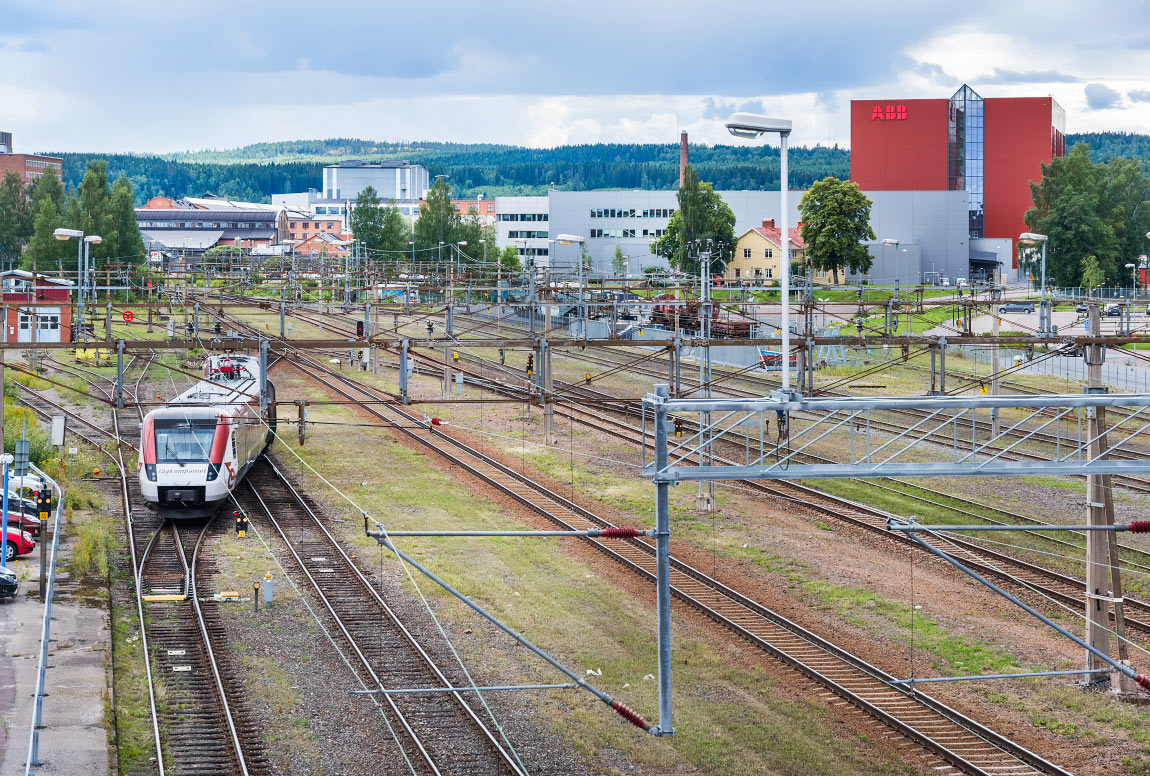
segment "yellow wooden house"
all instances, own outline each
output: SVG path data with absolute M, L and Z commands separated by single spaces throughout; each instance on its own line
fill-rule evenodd
M 728 283 L 754 285 L 775 283 L 780 278 L 781 238 L 781 229 L 776 226 L 773 219 L 764 219 L 762 226 L 750 229 L 738 239 L 733 257 L 726 267 L 725 279 Z M 798 227 L 789 228 L 791 259 L 805 259 L 805 245 Z M 829 272 L 815 272 L 814 283 L 828 286 L 833 280 Z

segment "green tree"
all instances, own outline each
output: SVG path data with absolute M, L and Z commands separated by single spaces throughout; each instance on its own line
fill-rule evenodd
M 498 255 L 498 260 L 502 269 L 502 272 L 506 278 L 508 275 L 518 273 L 522 271 L 522 263 L 519 256 L 517 247 L 513 245 L 507 245 Z
M 204 257 L 208 262 L 215 263 L 219 263 L 225 266 L 238 266 L 243 260 L 245 255 L 241 247 L 233 245 L 218 245 L 209 249 L 204 253 Z
M 613 274 L 618 277 L 623 276 L 627 270 L 627 259 L 623 252 L 621 245 L 617 244 L 612 261 L 612 266 Z
M 15 260 L 20 256 L 24 246 L 31 236 L 33 227 L 33 215 L 23 181 L 16 173 L 9 171 L 4 176 L 0 186 L 0 257 L 5 263 Z
M 356 198 L 354 207 L 350 215 L 350 226 L 355 239 L 359 240 L 368 252 L 379 250 L 383 248 L 383 237 L 384 213 L 381 207 L 381 201 L 375 189 L 369 185 L 363 189 Z
M 1083 258 L 1081 262 L 1081 284 L 1083 288 L 1090 289 L 1101 287 L 1105 282 L 1105 274 L 1102 270 L 1095 256 L 1091 255 Z
M 58 213 L 64 212 L 66 197 L 63 186 L 55 171 L 51 168 L 46 168 L 43 174 L 31 187 L 32 214 L 38 213 L 40 209 L 40 204 L 44 198 L 51 199 Z
M 1128 225 L 1123 221 L 1136 214 L 1137 204 L 1130 200 L 1138 195 L 1138 176 L 1126 164 L 1116 164 L 1114 168 L 1092 163 L 1087 146 L 1079 143 L 1066 156 L 1054 159 L 1050 164 L 1043 164 L 1041 180 L 1030 184 L 1034 205 L 1026 211 L 1024 220 L 1030 230 L 1047 235 L 1047 276 L 1058 286 L 1079 286 L 1082 281 L 1082 259 L 1093 255 L 1100 270 L 1106 278 L 1117 278 L 1117 269 L 1125 241 L 1117 236 L 1127 233 Z
M 69 200 L 65 210 L 69 227 L 81 230 L 86 235 L 98 235 L 103 238 L 101 243 L 95 243 L 90 246 L 90 254 L 94 268 L 101 262 L 117 255 L 115 251 L 118 246 L 111 206 L 106 162 L 101 160 L 90 162 L 75 196 Z
M 416 247 L 428 259 L 433 260 L 439 257 L 438 248 L 441 242 L 444 247 L 443 259 L 448 260 L 448 246 L 467 237 L 462 234 L 463 221 L 451 201 L 450 190 L 446 182 L 440 177 L 428 191 L 415 226 L 415 239 Z
M 832 272 L 834 284 L 839 283 L 839 271 L 845 268 L 854 273 L 866 273 L 874 261 L 862 242 L 876 239 L 870 224 L 870 214 L 872 203 L 859 189 L 857 183 L 828 177 L 813 184 L 800 200 L 799 207 L 802 239 L 806 246 L 806 258 L 814 269 Z
M 76 240 L 59 241 L 54 235 L 54 230 L 62 226 L 64 222 L 50 198 L 43 198 L 34 219 L 33 234 L 24 257 L 23 267 L 44 272 L 60 268 L 73 272 L 76 270 Z
M 396 206 L 395 201 L 391 200 L 388 206 L 383 209 L 379 235 L 379 244 L 374 247 L 387 252 L 383 258 L 390 260 L 395 260 L 409 254 L 409 242 L 411 231 L 408 221 L 403 217 Z
M 110 248 L 110 256 L 119 263 L 136 264 L 144 262 L 146 250 L 137 223 L 134 207 L 134 191 L 126 177 L 120 177 L 112 187 L 109 199 L 110 220 L 112 225 L 112 244 Z
M 689 165 L 685 170 L 683 183 L 678 194 L 679 207 L 673 215 L 663 236 L 651 246 L 652 253 L 665 257 L 673 267 L 690 274 L 698 273 L 698 252 L 701 244 L 708 240 L 713 243 L 709 270 L 714 274 L 721 274 L 734 249 L 735 241 L 734 229 L 735 215 L 709 183 L 701 183 L 694 169 Z

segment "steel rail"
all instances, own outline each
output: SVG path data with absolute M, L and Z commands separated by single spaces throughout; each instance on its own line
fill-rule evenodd
M 976 739 L 987 743 L 1017 764 L 1024 763 L 1038 773 L 1066 775 L 1065 770 L 919 691 L 912 694 L 894 683 L 894 678 L 680 561 L 672 557 L 671 562 L 678 577 L 672 584 L 672 593 L 802 673 L 899 732 L 949 764 L 976 775 L 994 772 L 958 753 L 882 706 L 893 698 L 900 704 L 910 704 L 911 709 L 924 707 Z M 597 527 L 611 527 L 610 523 L 423 421 L 432 438 L 415 433 L 408 425 L 422 419 L 396 406 L 386 406 L 403 422 L 390 421 L 397 431 L 419 442 L 426 448 L 475 475 L 566 530 L 584 528 L 570 518 L 582 519 Z M 654 549 L 645 541 L 603 540 L 587 537 L 595 547 L 648 580 L 653 580 Z M 369 397 L 372 390 L 306 357 L 294 355 L 286 361 L 302 373 L 341 394 L 354 399 L 348 392 L 324 378 L 323 374 Z M 849 682 L 876 682 L 870 700 L 847 683 L 848 679 L 835 679 L 813 664 L 828 655 L 859 672 Z M 754 622 L 738 620 L 748 612 L 782 630 L 780 638 L 798 638 L 801 642 L 783 648 L 756 632 Z M 481 470 L 485 465 L 531 488 L 537 495 L 533 498 L 506 486 L 491 474 Z M 544 498 L 569 515 L 566 520 L 538 502 Z M 384 420 L 388 420 L 379 407 L 366 405 L 362 409 Z M 736 603 L 742 613 L 726 614 L 719 609 Z M 684 576 L 698 584 L 697 590 L 684 585 Z M 455 448 L 460 454 L 451 453 L 440 441 Z M 716 596 L 713 606 L 701 599 Z M 813 647 L 817 654 L 802 652 Z
M 309 527 L 327 540 L 327 544 L 336 552 L 352 575 L 386 615 L 393 626 L 444 688 L 454 687 L 434 660 L 383 598 L 333 535 L 302 497 L 291 482 L 268 456 L 265 461 L 274 478 L 288 490 L 299 509 L 310 518 Z M 247 486 L 261 506 L 265 516 L 275 528 L 299 567 L 319 597 L 378 688 L 385 689 L 382 680 L 337 611 L 335 606 L 319 584 L 261 494 L 249 473 Z M 491 747 L 507 767 L 518 776 L 526 776 L 514 758 L 496 739 L 487 726 L 459 693 L 467 688 L 460 687 L 451 694 L 468 718 L 483 734 L 486 744 Z M 441 772 L 417 734 L 410 726 L 405 716 L 388 693 L 387 698 L 392 710 L 416 745 L 425 761 L 436 774 Z

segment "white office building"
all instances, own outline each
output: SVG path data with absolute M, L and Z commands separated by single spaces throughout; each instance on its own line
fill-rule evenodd
M 538 268 L 550 267 L 551 246 L 548 241 L 552 238 L 550 226 L 549 196 L 507 196 L 495 198 L 495 222 L 497 246 L 501 249 L 509 245 L 516 247 L 522 263 L 526 266 L 530 257 Z
M 403 161 L 388 161 L 373 163 L 357 160 L 348 160 L 324 167 L 323 172 L 322 198 L 328 200 L 353 200 L 368 186 L 373 187 L 385 204 L 392 199 L 399 203 L 423 200 L 429 187 L 429 174 L 423 166 Z

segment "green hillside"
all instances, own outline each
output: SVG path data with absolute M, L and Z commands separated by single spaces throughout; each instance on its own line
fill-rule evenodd
M 404 159 L 424 165 L 432 175 L 447 174 L 455 197 L 543 194 L 550 188 L 565 190 L 621 189 L 672 189 L 677 186 L 679 147 L 675 144 L 589 144 L 537 149 L 506 145 L 427 142 L 396 143 L 344 138 L 260 143 L 235 149 L 191 151 L 161 156 L 85 153 L 63 153 L 65 183 L 76 186 L 89 159 L 106 159 L 111 177 L 125 175 L 131 180 L 140 202 L 157 195 L 173 197 L 212 194 L 250 201 L 269 201 L 272 194 L 320 187 L 322 166 L 343 159 L 355 158 L 373 161 Z M 778 187 L 779 162 L 777 149 L 765 146 L 691 145 L 690 157 L 702 180 L 710 182 L 718 189 L 768 189 Z M 792 147 L 789 156 L 790 185 L 801 189 L 828 175 L 849 177 L 849 151 L 838 146 Z M 1127 133 L 1093 133 L 1067 136 L 1069 145 L 1086 142 L 1097 162 L 1119 157 L 1137 158 L 1150 171 L 1150 135 Z

